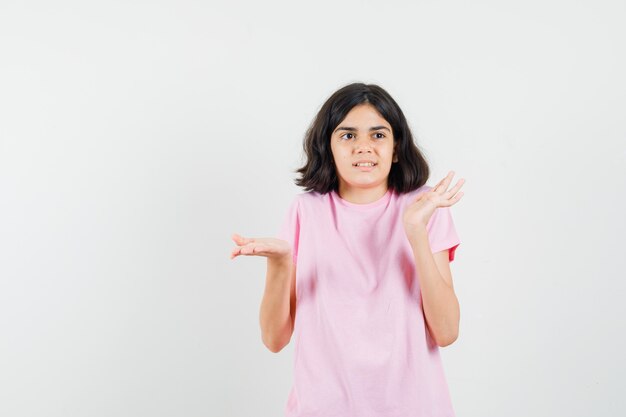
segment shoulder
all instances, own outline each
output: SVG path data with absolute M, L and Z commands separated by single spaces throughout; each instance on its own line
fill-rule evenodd
M 300 192 L 292 196 L 289 202 L 287 211 L 292 215 L 301 215 L 304 210 L 304 212 L 309 211 L 308 208 L 314 207 L 317 205 L 316 202 L 319 198 L 317 193 L 310 191 L 308 192 Z
M 308 206 L 317 205 L 325 202 L 329 199 L 329 194 L 322 194 L 315 191 L 308 191 L 302 192 L 297 194 L 294 199 L 298 201 L 299 205 L 304 206 Z
M 317 193 L 313 191 L 309 191 L 307 192 L 301 192 L 294 194 L 292 198 L 291 199 L 291 204 L 294 205 L 309 201 L 313 201 L 318 198 L 316 196 Z

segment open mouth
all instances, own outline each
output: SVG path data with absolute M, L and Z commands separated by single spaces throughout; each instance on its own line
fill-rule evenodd
M 377 165 L 377 163 L 356 163 L 358 164 L 353 164 L 353 166 L 358 167 L 372 167 Z

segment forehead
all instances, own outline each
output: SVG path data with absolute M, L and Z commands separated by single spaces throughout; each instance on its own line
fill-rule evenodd
M 353 107 L 346 115 L 342 122 L 353 126 L 364 125 L 362 126 L 379 125 L 390 126 L 388 122 L 383 118 L 375 107 L 370 104 L 360 104 Z

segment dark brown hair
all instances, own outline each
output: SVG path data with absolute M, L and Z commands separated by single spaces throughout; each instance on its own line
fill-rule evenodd
M 373 105 L 384 119 L 391 125 L 394 139 L 394 148 L 399 162 L 392 164 L 388 178 L 388 188 L 400 193 L 404 193 L 415 190 L 425 184 L 429 176 L 429 166 L 424 156 L 415 144 L 404 114 L 396 102 L 383 88 L 375 84 L 353 83 L 344 86 L 332 94 L 322 106 L 307 130 L 303 142 L 306 159 L 304 166 L 296 170 L 301 176 L 295 180 L 296 186 L 305 187 L 305 191 L 315 191 L 324 194 L 332 190 L 338 191 L 338 179 L 330 144 L 330 138 L 334 130 L 354 106 L 366 103 Z

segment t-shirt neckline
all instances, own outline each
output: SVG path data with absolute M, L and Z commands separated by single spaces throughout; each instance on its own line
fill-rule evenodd
M 342 206 L 360 210 L 368 210 L 388 203 L 392 195 L 392 191 L 389 187 L 386 192 L 382 197 L 377 200 L 370 203 L 356 203 L 350 202 L 340 197 L 337 191 L 333 190 L 331 192 L 333 196 Z

